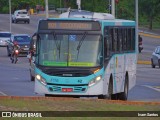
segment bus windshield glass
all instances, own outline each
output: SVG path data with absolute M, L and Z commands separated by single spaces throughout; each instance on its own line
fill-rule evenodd
M 100 66 L 102 62 L 102 59 L 100 59 L 102 55 L 102 44 L 101 35 L 99 35 L 89 34 L 85 32 L 81 34 L 67 34 L 63 33 L 59 34 L 58 33 L 48 34 L 39 34 L 39 43 L 38 64 L 42 66 L 64 67 L 93 67 Z

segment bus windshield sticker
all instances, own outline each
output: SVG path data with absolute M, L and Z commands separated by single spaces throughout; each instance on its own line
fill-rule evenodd
M 69 35 L 69 40 L 72 41 L 76 41 L 76 35 Z
M 94 63 L 90 62 L 69 62 L 69 66 L 82 66 L 93 67 L 94 65 Z

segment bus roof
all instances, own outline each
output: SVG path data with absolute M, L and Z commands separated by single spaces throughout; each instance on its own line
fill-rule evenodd
M 130 20 L 118 19 L 114 19 L 116 18 L 112 15 L 107 13 L 100 13 L 87 11 L 83 10 L 80 10 L 82 11 L 71 11 L 63 13 L 58 17 L 60 18 L 48 18 L 51 20 L 80 20 L 84 21 L 82 20 L 87 21 L 99 21 L 101 24 L 109 26 L 135 26 L 135 21 Z
M 48 18 L 48 20 L 61 20 L 68 21 L 72 20 L 79 21 L 97 21 L 102 24 L 104 25 L 111 26 L 135 26 L 135 21 L 129 20 L 119 19 L 109 20 L 99 19 L 85 18 Z

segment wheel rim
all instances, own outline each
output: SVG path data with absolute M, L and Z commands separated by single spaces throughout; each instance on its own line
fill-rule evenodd
M 124 92 L 125 96 L 125 100 L 127 100 L 128 94 L 128 77 L 126 75 L 125 82 Z
M 127 83 L 125 83 L 125 87 L 124 90 L 126 98 L 127 98 L 128 94 L 128 87 Z

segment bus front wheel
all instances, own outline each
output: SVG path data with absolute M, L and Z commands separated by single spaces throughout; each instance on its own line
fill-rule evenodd
M 98 99 L 107 99 L 112 100 L 113 98 L 113 94 L 112 96 L 113 90 L 113 83 L 111 79 L 108 86 L 108 95 L 100 95 L 99 94 Z

